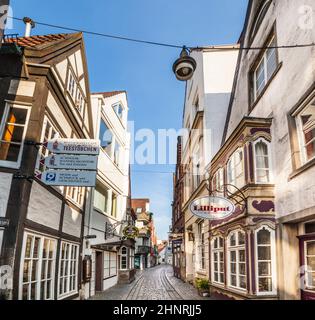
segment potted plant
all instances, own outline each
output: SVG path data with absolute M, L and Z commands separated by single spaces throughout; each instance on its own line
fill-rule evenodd
M 209 289 L 209 281 L 206 279 L 201 279 L 197 278 L 195 282 L 196 282 L 196 287 L 198 290 L 199 295 L 202 297 L 209 297 L 210 294 Z

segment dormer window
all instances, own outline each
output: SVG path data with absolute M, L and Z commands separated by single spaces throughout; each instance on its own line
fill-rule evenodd
M 120 119 L 124 118 L 123 117 L 123 113 L 124 109 L 122 105 L 122 104 L 119 103 L 119 104 L 114 105 L 113 107 L 115 112 Z

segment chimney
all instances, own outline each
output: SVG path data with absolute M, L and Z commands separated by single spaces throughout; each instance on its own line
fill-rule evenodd
M 25 31 L 25 37 L 30 37 L 31 35 L 31 29 L 35 27 L 35 23 L 32 19 L 28 17 L 24 17 L 23 19 L 23 23 L 24 22 L 26 26 Z

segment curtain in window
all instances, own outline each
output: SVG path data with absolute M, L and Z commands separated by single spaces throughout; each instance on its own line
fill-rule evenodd
M 256 182 L 261 183 L 266 183 L 270 182 L 269 165 L 269 161 L 268 144 L 263 141 L 259 141 L 259 142 L 255 144 L 256 167 Z

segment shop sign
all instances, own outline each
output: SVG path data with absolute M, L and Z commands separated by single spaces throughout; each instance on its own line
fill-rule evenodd
M 46 167 L 53 169 L 59 169 L 80 170 L 92 170 L 96 171 L 97 169 L 98 156 L 82 155 L 70 155 L 54 154 L 56 155 L 51 155 L 45 158 L 42 162 Z
M 43 145 L 50 151 L 55 154 L 66 154 L 87 155 L 99 155 L 100 149 L 100 144 L 99 140 L 79 139 L 52 139 Z
M 196 216 L 203 219 L 208 220 L 221 220 L 227 218 L 233 214 L 235 210 L 235 205 L 229 200 L 225 198 L 221 197 L 211 197 L 207 196 L 207 197 L 198 198 L 191 202 L 190 207 L 190 211 Z
M 136 227 L 132 225 L 128 225 L 130 226 L 126 226 L 123 230 L 123 234 L 125 238 L 130 239 L 134 239 L 138 237 L 139 235 L 139 229 Z

